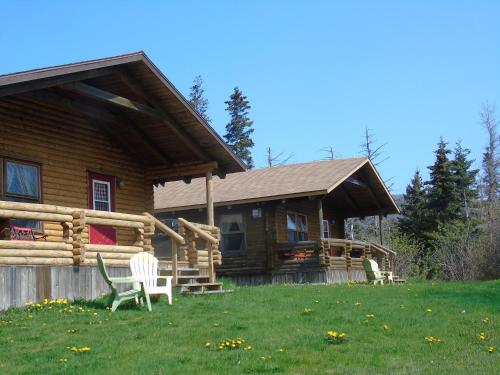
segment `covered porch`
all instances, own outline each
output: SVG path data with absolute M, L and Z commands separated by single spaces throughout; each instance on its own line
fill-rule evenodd
M 272 275 L 273 282 L 340 283 L 350 281 L 367 281 L 366 274 L 363 265 L 364 258 L 374 259 L 378 264 L 381 271 L 394 273 L 394 261 L 396 253 L 385 246 L 373 242 L 335 238 L 322 238 L 317 241 L 302 241 L 295 244 L 284 244 L 278 245 Z
M 37 301 L 45 299 L 74 298 L 78 297 L 91 299 L 99 297 L 101 293 L 107 293 L 108 289 L 96 268 L 98 252 L 104 258 L 111 276 L 122 276 L 130 274 L 129 261 L 133 255 L 144 251 L 153 253 L 154 249 L 151 243 L 151 238 L 157 230 L 172 238 L 172 252 L 170 257 L 161 260 L 160 265 L 163 274 L 173 275 L 173 284 L 182 286 L 182 275 L 185 270 L 193 270 L 211 285 L 216 285 L 215 265 L 220 264 L 221 258 L 219 247 L 219 229 L 213 226 L 198 224 L 179 218 L 180 226 L 179 234 L 174 231 L 146 212 L 138 215 L 53 205 L 0 201 L 0 223 L 12 220 L 33 220 L 44 223 L 46 237 L 29 239 L 30 228 L 12 227 L 18 229 L 12 236 L 19 235 L 19 231 L 24 231 L 22 239 L 3 236 L 0 242 L 0 308 L 22 305 L 29 301 Z M 93 244 L 89 242 L 89 228 L 92 224 L 110 228 L 120 231 L 122 241 L 112 244 Z

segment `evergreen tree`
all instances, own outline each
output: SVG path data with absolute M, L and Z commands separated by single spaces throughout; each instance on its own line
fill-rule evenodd
M 405 203 L 402 209 L 402 217 L 399 222 L 399 227 L 402 232 L 418 240 L 421 240 L 425 229 L 426 222 L 423 213 L 425 198 L 425 191 L 423 181 L 419 170 L 417 169 L 410 183 L 407 187 L 404 197 Z
M 190 89 L 189 98 L 190 103 L 198 113 L 206 122 L 210 124 L 211 120 L 207 113 L 208 107 L 208 99 L 204 98 L 204 94 L 203 81 L 201 75 L 197 75 L 193 81 L 193 84 Z
M 436 231 L 440 224 L 446 223 L 456 218 L 457 214 L 456 209 L 458 208 L 453 204 L 456 200 L 456 185 L 453 177 L 452 164 L 448 157 L 451 152 L 447 147 L 447 143 L 441 138 L 438 144 L 437 150 L 435 151 L 436 159 L 434 165 L 427 167 L 430 171 L 430 180 L 425 183 L 428 187 L 428 198 L 425 206 L 428 211 L 426 213 L 430 231 Z
M 251 107 L 247 98 L 239 89 L 238 87 L 235 87 L 231 95 L 229 100 L 224 103 L 227 105 L 226 109 L 229 113 L 231 118 L 230 122 L 226 126 L 226 133 L 224 137 L 226 141 L 234 153 L 242 159 L 246 164 L 248 168 L 253 168 L 253 161 L 250 150 L 254 145 L 251 135 L 255 129 L 251 128 L 253 123 L 248 116 L 248 111 Z
M 469 218 L 469 208 L 471 203 L 474 202 L 478 195 L 476 185 L 476 177 L 479 171 L 478 169 L 471 170 L 471 167 L 474 160 L 469 160 L 468 157 L 470 153 L 469 149 L 463 147 L 459 141 L 456 145 L 454 152 L 454 159 L 451 163 L 451 170 L 453 174 L 453 178 L 455 183 L 455 196 L 451 197 L 458 212 L 462 213 L 461 218 Z

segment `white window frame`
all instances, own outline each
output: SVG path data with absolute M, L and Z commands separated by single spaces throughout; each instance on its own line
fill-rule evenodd
M 287 211 L 286 216 L 287 224 L 286 222 L 287 234 L 287 242 L 288 240 L 288 232 L 291 231 L 288 227 L 288 215 L 294 215 L 297 228 L 298 228 L 299 224 L 299 217 L 302 216 L 305 218 L 305 231 L 294 230 L 297 234 L 297 238 L 299 237 L 298 233 L 305 233 L 307 238 L 308 239 L 302 240 L 298 239 L 297 242 L 303 241 L 307 241 L 309 238 L 309 230 L 308 219 L 307 215 L 292 211 Z
M 111 195 L 111 185 L 109 181 L 104 181 L 97 179 L 93 179 L 92 182 L 92 191 L 93 209 L 96 210 L 96 202 L 103 202 L 108 203 L 108 212 L 112 212 Z M 106 202 L 101 200 L 97 200 L 95 192 L 96 194 L 95 184 L 96 182 L 105 185 L 107 185 L 108 201 Z
M 323 219 L 322 222 L 323 228 L 323 232 L 322 234 L 323 238 L 331 238 L 330 237 L 331 234 L 330 229 L 330 222 L 327 220 Z M 325 233 L 327 233 L 327 236 L 325 237 Z

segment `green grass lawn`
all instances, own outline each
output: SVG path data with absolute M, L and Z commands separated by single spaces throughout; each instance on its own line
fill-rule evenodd
M 142 307 L 125 307 L 112 314 L 97 303 L 76 303 L 76 312 L 64 312 L 64 305 L 53 305 L 52 309 L 11 309 L 0 316 L 0 374 L 270 374 L 499 374 L 500 365 L 500 281 L 454 283 L 409 282 L 404 286 L 335 285 L 269 286 L 238 288 L 231 294 L 195 297 L 176 296 L 173 306 L 168 306 L 163 299 L 153 305 L 153 312 L 149 313 Z M 241 338 L 245 340 L 239 350 L 217 350 L 218 342 L 227 338 Z M 324 337 L 329 330 L 347 333 L 347 341 L 337 344 L 329 344 Z M 73 352 L 67 347 L 90 348 L 88 352 Z M 426 343 L 425 336 L 432 336 L 442 341 Z M 481 331 L 487 336 L 483 341 L 479 336 Z M 493 354 L 488 352 L 488 345 L 494 348 Z

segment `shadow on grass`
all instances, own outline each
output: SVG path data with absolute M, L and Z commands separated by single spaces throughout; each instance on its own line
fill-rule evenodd
M 111 307 L 111 303 L 112 299 L 110 299 L 111 295 L 109 294 L 105 294 L 94 300 L 88 300 L 80 298 L 76 298 L 73 302 L 74 305 L 99 310 L 106 310 L 107 307 Z M 130 300 L 124 302 L 119 305 L 118 310 L 141 310 L 145 308 L 145 301 L 143 305 L 139 304 L 136 304 L 134 300 Z M 160 300 L 154 296 L 150 296 L 150 300 L 152 305 L 156 304 Z

